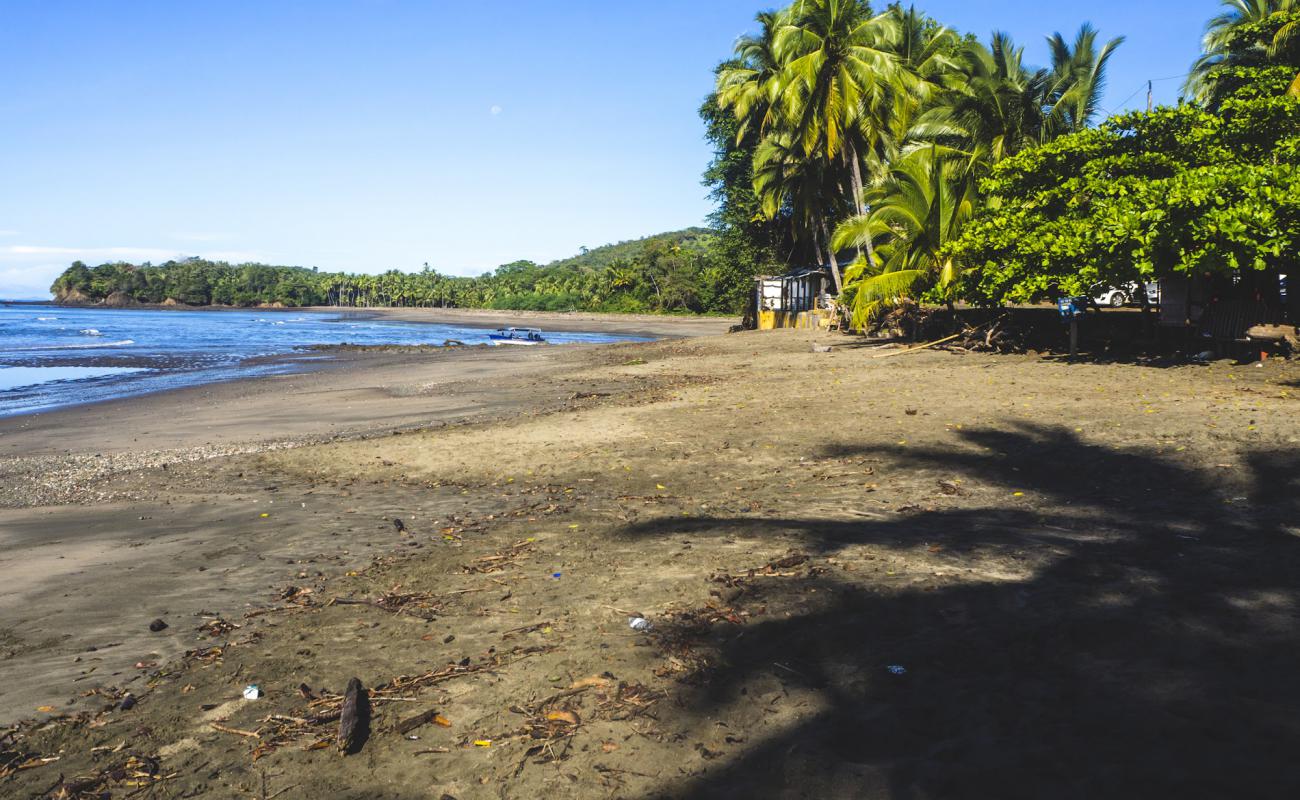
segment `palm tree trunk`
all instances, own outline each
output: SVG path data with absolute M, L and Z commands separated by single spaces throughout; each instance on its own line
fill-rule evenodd
M 854 144 L 851 139 L 846 139 L 846 155 L 850 162 L 851 170 L 853 198 L 858 215 L 865 216 L 871 212 L 865 202 L 864 195 L 864 186 L 862 178 L 860 161 Z M 874 264 L 875 260 L 874 246 L 869 235 L 865 242 L 865 248 L 870 262 Z
M 841 276 L 833 246 L 831 242 L 831 238 L 828 225 L 824 217 L 819 219 L 822 236 L 826 244 L 826 249 L 837 296 L 843 291 Z

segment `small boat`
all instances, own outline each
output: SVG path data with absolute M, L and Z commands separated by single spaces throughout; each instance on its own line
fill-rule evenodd
M 546 343 L 541 330 L 534 328 L 516 328 L 512 327 L 499 329 L 493 333 L 489 334 L 489 339 L 493 345 L 523 345 L 530 346 Z

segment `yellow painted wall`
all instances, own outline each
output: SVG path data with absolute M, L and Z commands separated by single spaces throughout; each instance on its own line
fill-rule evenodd
M 819 310 L 800 312 L 789 312 L 765 310 L 760 310 L 758 316 L 758 330 L 771 330 L 779 328 L 814 329 L 830 327 L 832 318 L 829 311 Z

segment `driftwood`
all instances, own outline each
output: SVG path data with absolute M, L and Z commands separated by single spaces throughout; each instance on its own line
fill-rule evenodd
M 340 726 L 337 741 L 338 750 L 345 756 L 359 751 L 368 737 L 370 710 L 368 694 L 358 678 L 354 677 L 349 681 L 344 696 L 340 719 Z
M 416 729 L 432 722 L 438 717 L 438 709 L 435 708 L 421 713 L 405 720 L 398 722 L 394 728 L 394 732 L 399 735 L 404 735 Z

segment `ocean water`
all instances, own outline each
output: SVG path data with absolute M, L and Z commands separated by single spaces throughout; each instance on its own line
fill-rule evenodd
M 488 342 L 489 329 L 450 325 L 395 322 L 341 312 L 261 311 L 115 310 L 0 304 L 0 417 L 254 375 L 288 371 L 329 356 L 302 350 L 314 344 L 439 344 L 454 338 L 470 345 Z M 553 344 L 634 341 L 639 337 L 547 331 L 544 336 Z

